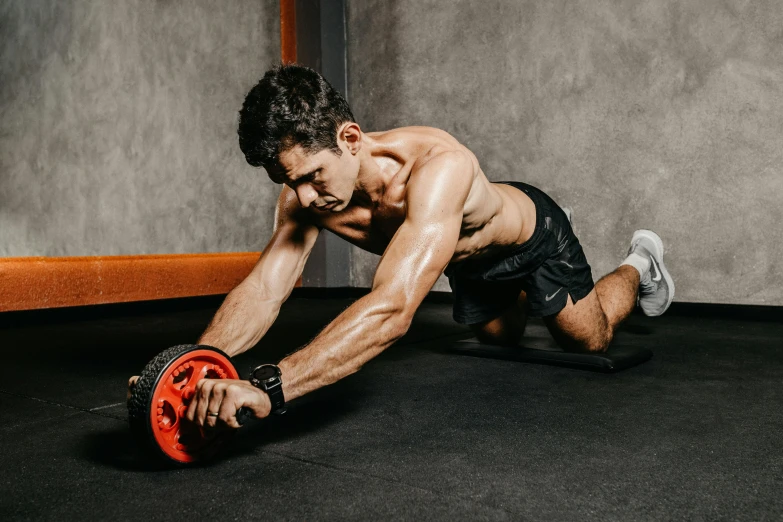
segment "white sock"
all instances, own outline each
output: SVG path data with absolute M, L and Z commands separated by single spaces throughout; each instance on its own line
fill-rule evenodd
M 620 266 L 626 265 L 633 266 L 639 273 L 642 280 L 650 269 L 650 265 L 651 263 L 649 258 L 638 254 L 634 252 L 629 255 L 621 264 Z

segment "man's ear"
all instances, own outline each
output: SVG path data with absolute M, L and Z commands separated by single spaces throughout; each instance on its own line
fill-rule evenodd
M 362 133 L 358 124 L 354 122 L 349 122 L 342 125 L 338 132 L 338 140 L 344 142 L 350 153 L 354 155 L 358 153 L 362 145 Z

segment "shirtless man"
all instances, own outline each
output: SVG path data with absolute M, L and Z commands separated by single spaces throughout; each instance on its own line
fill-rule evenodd
M 544 192 L 523 183 L 490 183 L 473 153 L 446 132 L 426 127 L 402 128 L 384 132 L 363 133 L 342 96 L 313 70 L 291 65 L 274 68 L 250 91 L 240 112 L 239 143 L 250 165 L 265 167 L 272 181 L 284 185 L 278 200 L 274 233 L 253 271 L 227 297 L 198 343 L 218 347 L 233 356 L 251 348 L 265 335 L 298 280 L 320 230 L 325 229 L 366 250 L 382 255 L 370 293 L 353 303 L 305 347 L 266 369 L 279 377 L 286 402 L 351 375 L 405 334 L 418 307 L 445 269 L 455 297 L 454 319 L 470 326 L 482 342 L 515 346 L 524 332 L 527 316 L 540 316 L 560 346 L 568 351 L 605 352 L 617 327 L 639 303 L 646 315 L 659 315 L 667 309 L 674 296 L 674 285 L 663 263 L 663 247 L 659 237 L 651 231 L 636 231 L 627 258 L 620 267 L 593 285 L 590 267 L 563 211 Z M 267 393 L 243 380 L 201 380 L 186 416 L 201 425 L 239 427 L 235 415 L 240 406 L 250 409 L 257 418 L 267 417 L 274 408 Z M 282 406 L 278 395 L 275 410 Z

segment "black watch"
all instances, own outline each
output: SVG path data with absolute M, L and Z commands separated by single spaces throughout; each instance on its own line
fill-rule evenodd
M 273 364 L 263 364 L 252 370 L 249 380 L 251 384 L 265 392 L 268 396 L 271 402 L 271 413 L 278 414 L 286 413 L 285 400 L 282 388 L 281 373 L 279 367 Z

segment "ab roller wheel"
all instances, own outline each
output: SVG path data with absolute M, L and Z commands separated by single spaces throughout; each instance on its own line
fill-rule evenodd
M 239 375 L 227 355 L 216 348 L 198 345 L 178 345 L 163 351 L 149 363 L 139 377 L 128 402 L 130 427 L 135 437 L 142 446 L 177 463 L 186 464 L 194 463 L 210 457 L 233 432 L 210 433 L 187 420 L 185 416 L 199 379 L 240 379 Z M 243 416 L 240 410 L 238 417 Z

